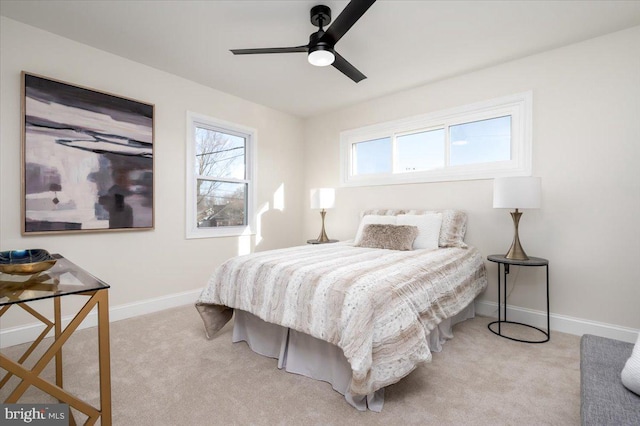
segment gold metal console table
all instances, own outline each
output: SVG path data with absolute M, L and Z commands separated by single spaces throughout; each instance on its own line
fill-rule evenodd
M 21 308 L 43 323 L 46 327 L 17 362 L 8 358 L 0 353 L 0 368 L 6 371 L 0 382 L 0 388 L 4 387 L 12 376 L 22 379 L 4 402 L 17 404 L 19 399 L 30 386 L 34 386 L 82 413 L 88 416 L 85 425 L 94 425 L 99 418 L 102 426 L 112 426 L 111 407 L 110 350 L 109 338 L 108 293 L 109 285 L 96 278 L 59 254 L 54 254 L 57 263 L 50 269 L 30 276 L 13 275 L 0 272 L 0 318 L 13 306 Z M 98 353 L 100 392 L 100 409 L 94 407 L 63 389 L 63 373 L 62 350 L 63 346 L 94 307 L 97 307 L 98 323 Z M 66 327 L 62 330 L 61 311 L 61 298 L 72 295 L 84 296 L 89 298 L 85 304 Z M 31 369 L 25 368 L 24 363 L 43 340 L 53 327 L 55 339 Z M 50 320 L 27 304 L 40 299 L 53 299 L 54 319 Z M 55 356 L 55 384 L 40 377 L 41 373 Z M 69 425 L 77 425 L 70 410 Z

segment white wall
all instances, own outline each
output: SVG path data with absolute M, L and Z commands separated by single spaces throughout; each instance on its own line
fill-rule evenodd
M 306 190 L 317 187 L 338 187 L 340 182 L 339 133 L 344 130 L 486 100 L 529 90 L 533 90 L 533 174 L 543 179 L 542 209 L 525 211 L 520 224 L 521 241 L 528 255 L 550 259 L 551 291 L 551 310 L 553 314 L 636 329 L 640 328 L 640 222 L 637 218 L 640 206 L 640 26 L 631 29 L 381 98 L 308 120 L 305 124 L 305 149 Z M 469 217 L 467 242 L 479 248 L 484 255 L 506 252 L 513 236 L 512 223 L 508 211 L 492 209 L 492 180 L 470 181 L 337 189 L 336 209 L 328 212 L 326 225 L 329 238 L 348 239 L 354 236 L 360 211 L 369 208 L 455 208 L 465 210 Z M 544 268 L 520 268 L 508 305 L 545 312 Z M 491 285 L 479 300 L 496 303 L 497 298 L 497 267 L 487 262 Z M 312 237 L 319 231 L 318 213 L 305 210 L 305 228 L 306 236 Z M 509 283 L 517 277 L 513 269 Z
M 115 307 L 203 288 L 211 272 L 224 260 L 257 243 L 257 250 L 301 244 L 303 216 L 301 209 L 302 185 L 302 123 L 300 119 L 197 84 L 192 82 L 2 17 L 0 23 L 0 94 L 0 250 L 27 248 L 43 248 L 53 253 L 60 253 L 111 285 L 110 304 Z M 155 104 L 155 230 L 145 231 L 21 237 L 20 232 L 20 74 L 22 70 L 98 90 Z M 186 116 L 187 110 L 257 129 L 258 153 L 258 183 L 257 206 L 262 213 L 259 218 L 260 234 L 249 241 L 232 238 L 185 240 L 185 156 Z M 3 328 L 32 323 L 33 319 L 13 308 L 2 318 Z M 62 313 L 70 313 L 76 301 Z M 38 302 L 46 312 L 47 302 Z M 64 298 L 63 307 L 71 298 Z

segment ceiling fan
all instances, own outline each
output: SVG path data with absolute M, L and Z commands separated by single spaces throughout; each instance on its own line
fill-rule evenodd
M 311 23 L 319 28 L 317 32 L 311 34 L 307 45 L 291 47 L 244 49 L 230 49 L 234 55 L 308 52 L 308 60 L 312 65 L 321 66 L 331 65 L 337 69 L 357 83 L 367 77 L 334 50 L 335 45 L 369 8 L 376 0 L 352 0 L 338 16 L 326 31 L 322 28 L 331 22 L 331 9 L 323 5 L 314 6 L 310 11 Z

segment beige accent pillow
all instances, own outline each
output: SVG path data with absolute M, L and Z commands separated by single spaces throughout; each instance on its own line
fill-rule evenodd
M 354 242 L 356 246 L 361 242 L 364 227 L 369 224 L 385 224 L 396 225 L 396 216 L 390 215 L 378 215 L 373 214 L 369 215 L 364 215 L 361 220 L 358 228 Z
M 364 226 L 361 241 L 355 245 L 359 247 L 378 248 L 393 250 L 400 250 L 405 251 L 412 250 L 413 243 L 418 234 L 418 229 L 416 226 L 400 225 L 400 226 L 385 224 L 368 224 Z

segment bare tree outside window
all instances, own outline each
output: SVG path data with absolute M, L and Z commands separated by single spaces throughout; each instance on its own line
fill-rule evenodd
M 197 209 L 197 220 L 198 228 L 206 227 L 241 226 L 246 225 L 247 192 L 246 173 L 246 141 L 244 137 L 230 134 L 206 128 L 196 127 L 195 132 L 196 152 L 195 173 L 197 177 L 196 181 Z

